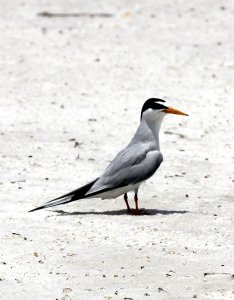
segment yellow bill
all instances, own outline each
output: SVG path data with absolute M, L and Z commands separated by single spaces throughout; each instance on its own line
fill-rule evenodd
M 189 115 L 185 113 L 172 107 L 169 107 L 163 111 L 166 113 L 175 114 L 179 115 L 183 115 L 187 116 Z

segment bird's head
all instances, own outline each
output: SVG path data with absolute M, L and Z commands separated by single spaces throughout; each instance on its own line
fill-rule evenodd
M 169 106 L 167 104 L 165 100 L 154 98 L 149 98 L 144 104 L 141 111 L 141 119 L 143 119 L 147 122 L 148 121 L 152 121 L 161 120 L 168 114 L 173 114 L 189 116 L 185 113 Z

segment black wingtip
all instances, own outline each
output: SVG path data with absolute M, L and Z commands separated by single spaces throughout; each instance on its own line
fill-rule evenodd
M 64 195 L 54 199 L 47 202 L 42 206 L 35 208 L 29 211 L 30 212 L 32 212 L 46 208 L 48 208 L 54 206 L 68 203 L 74 201 L 84 198 L 86 198 L 86 194 L 87 192 L 98 179 L 97 177 L 96 179 L 89 183 L 75 190 Z
M 46 206 L 42 206 L 35 208 L 27 212 L 32 212 L 46 208 L 44 207 Z

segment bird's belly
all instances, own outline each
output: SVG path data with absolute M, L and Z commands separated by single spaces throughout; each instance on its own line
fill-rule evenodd
M 112 189 L 114 190 L 107 191 L 103 193 L 101 193 L 89 198 L 96 198 L 107 199 L 111 199 L 116 198 L 130 191 L 133 191 L 138 189 L 141 183 L 137 183 L 137 184 L 125 186 L 120 188 Z

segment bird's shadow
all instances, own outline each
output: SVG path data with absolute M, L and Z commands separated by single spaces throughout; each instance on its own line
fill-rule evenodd
M 92 211 L 85 212 L 77 211 L 73 212 L 69 212 L 62 210 L 53 210 L 53 212 L 55 212 L 59 214 L 60 216 L 64 216 L 71 215 L 69 216 L 76 215 L 106 215 L 110 216 L 127 215 L 131 215 L 135 216 L 135 215 L 130 213 L 126 210 L 122 209 L 123 210 L 105 211 L 98 212 Z M 168 210 L 150 209 L 144 209 L 142 214 L 139 216 L 151 216 L 160 214 L 163 215 L 182 214 L 189 213 L 191 212 L 184 210 Z

